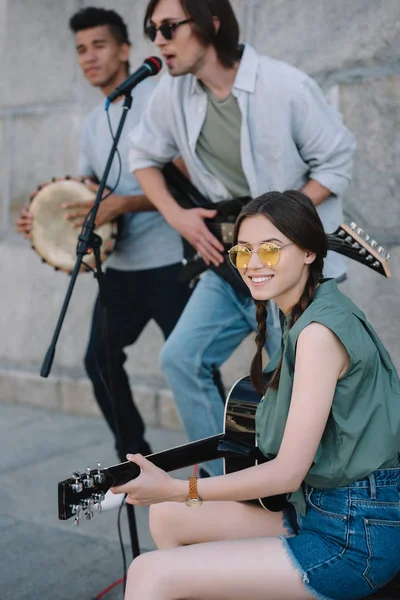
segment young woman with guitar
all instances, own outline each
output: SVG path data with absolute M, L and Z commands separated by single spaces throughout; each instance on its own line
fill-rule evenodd
M 231 261 L 239 271 L 256 302 L 258 323 L 257 352 L 250 369 L 253 385 L 265 394 L 256 412 L 257 442 L 268 462 L 226 475 L 187 482 L 173 478 L 140 455 L 127 456 L 141 468 L 140 476 L 113 491 L 127 493 L 127 503 L 151 505 L 150 523 L 153 536 L 160 550 L 139 556 L 130 566 L 125 599 L 168 600 L 178 599 L 265 600 L 278 598 L 282 600 L 321 599 L 353 600 L 366 597 L 390 582 L 400 567 L 400 382 L 392 361 L 363 313 L 338 288 L 334 280 L 320 280 L 328 241 L 313 203 L 299 191 L 270 192 L 250 202 L 242 211 L 235 228 L 235 245 L 229 252 Z M 272 298 L 280 308 L 283 333 L 281 349 L 273 356 L 263 375 L 261 353 L 266 338 L 266 303 Z M 289 509 L 272 513 L 245 500 L 287 493 Z

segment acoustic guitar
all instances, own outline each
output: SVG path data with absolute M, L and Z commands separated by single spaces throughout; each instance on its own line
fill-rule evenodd
M 225 474 L 249 467 L 266 460 L 256 445 L 255 426 L 255 413 L 261 398 L 252 385 L 249 377 L 244 377 L 233 386 L 228 396 L 225 407 L 224 428 L 221 434 L 149 455 L 145 457 L 154 464 L 167 472 L 220 458 L 224 459 Z M 71 477 L 58 483 L 58 513 L 60 521 L 74 517 L 77 524 L 83 515 L 89 520 L 93 517 L 93 507 L 100 506 L 105 494 L 111 487 L 121 485 L 139 476 L 141 469 L 135 464 L 128 461 L 103 469 L 99 464 L 97 469 L 86 468 L 86 473 L 74 472 Z M 286 504 L 285 494 L 257 500 L 266 508 L 273 511 L 283 510 Z

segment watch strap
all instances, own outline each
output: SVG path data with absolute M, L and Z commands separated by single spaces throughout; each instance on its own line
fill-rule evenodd
M 198 496 L 197 485 L 197 477 L 195 476 L 189 476 L 189 494 L 188 499 L 191 500 L 196 499 L 200 496 Z

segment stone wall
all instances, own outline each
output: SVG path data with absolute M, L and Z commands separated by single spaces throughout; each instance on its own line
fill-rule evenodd
M 73 38 L 68 29 L 69 16 L 83 6 L 95 5 L 113 8 L 122 14 L 128 23 L 133 44 L 131 62 L 134 68 L 155 49 L 140 34 L 145 0 L 0 0 L 1 93 L 0 98 L 0 400 L 44 405 L 66 411 L 97 414 L 90 387 L 83 374 L 82 364 L 96 284 L 90 275 L 80 276 L 58 346 L 51 376 L 47 381 L 37 375 L 52 334 L 69 279 L 42 264 L 27 242 L 13 232 L 13 222 L 18 211 L 38 184 L 52 177 L 75 172 L 79 132 L 84 114 L 102 98 L 82 77 L 76 59 Z M 400 353 L 398 317 L 400 286 L 398 277 L 400 256 L 400 213 L 398 200 L 400 148 L 400 9 L 398 0 L 340 0 L 330 3 L 313 0 L 233 0 L 242 30 L 242 40 L 251 42 L 259 51 L 287 61 L 304 70 L 317 79 L 330 99 L 341 111 L 345 122 L 356 136 L 358 144 L 353 180 L 346 198 L 346 220 L 354 220 L 391 251 L 393 279 L 387 280 L 353 262 L 344 288 L 365 310 L 400 367 Z M 171 396 L 157 365 L 157 356 L 162 343 L 161 333 L 150 323 L 135 348 L 129 349 L 128 368 L 138 400 L 148 424 L 169 427 L 179 427 Z M 224 367 L 224 378 L 228 387 L 245 372 L 253 349 L 251 340 L 246 340 Z

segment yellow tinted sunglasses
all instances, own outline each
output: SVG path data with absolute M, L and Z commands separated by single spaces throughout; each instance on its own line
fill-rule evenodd
M 247 269 L 251 258 L 252 254 L 256 253 L 261 263 L 268 267 L 275 267 L 278 265 L 280 258 L 280 252 L 284 247 L 294 244 L 290 243 L 280 246 L 280 247 L 273 243 L 261 243 L 257 250 L 251 250 L 247 247 L 239 244 L 232 247 L 228 252 L 231 263 L 237 269 Z

